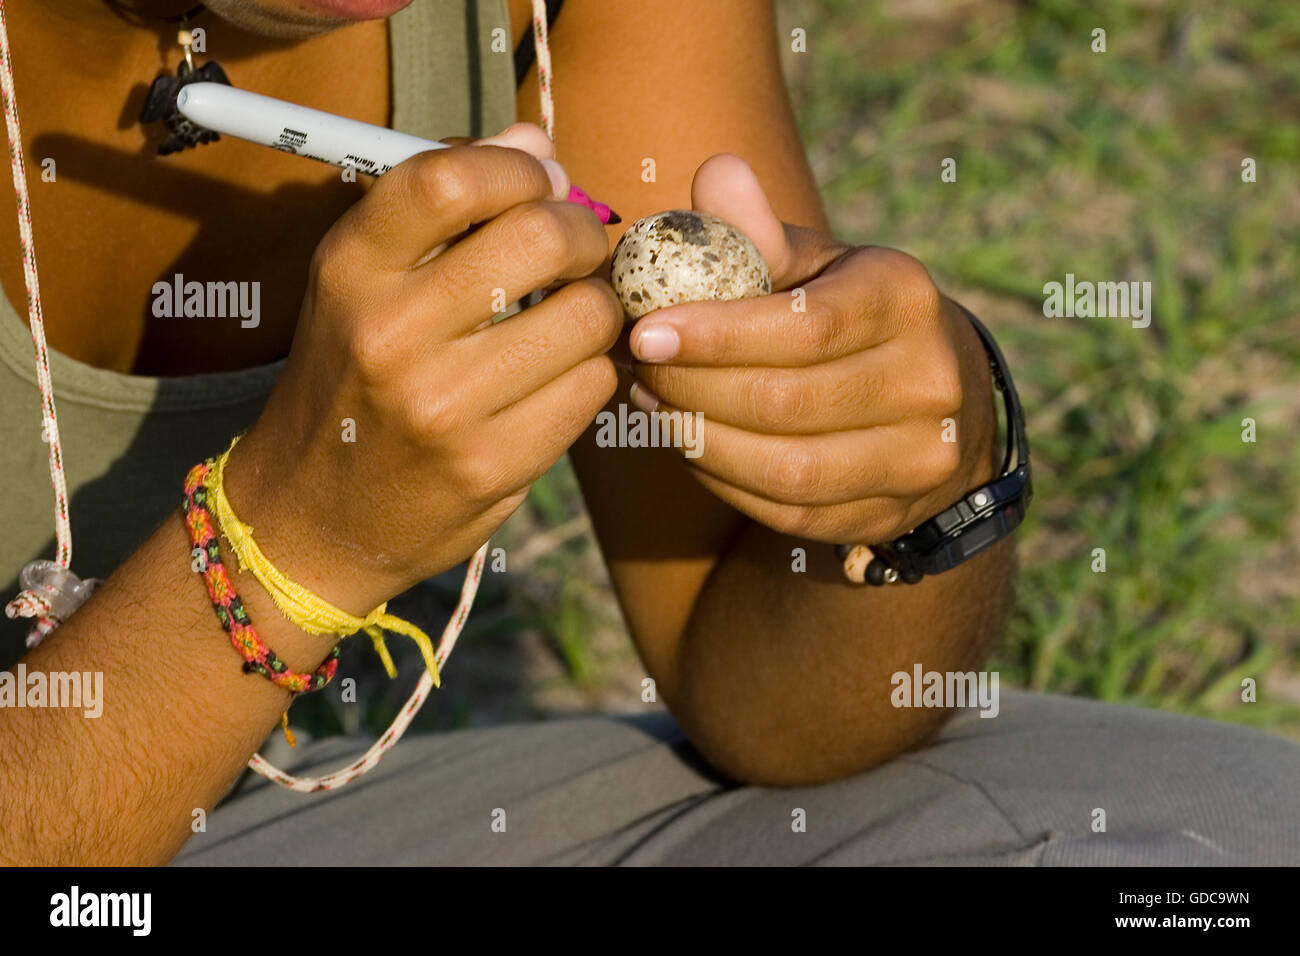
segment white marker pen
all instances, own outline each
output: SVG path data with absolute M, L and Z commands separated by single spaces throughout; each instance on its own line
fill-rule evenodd
M 177 92 L 176 107 L 191 121 L 212 131 L 341 167 L 354 167 L 357 171 L 378 177 L 419 152 L 447 148 L 447 144 L 433 141 L 214 82 L 195 82 L 184 86 Z M 597 202 L 574 184 L 567 200 L 593 209 L 605 224 L 622 221 L 606 204 Z

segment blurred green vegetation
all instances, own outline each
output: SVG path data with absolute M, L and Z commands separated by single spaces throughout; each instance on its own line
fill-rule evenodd
M 1300 5 L 1261 0 L 1169 2 L 777 0 L 783 40 L 795 26 L 807 30 L 807 52 L 783 55 L 805 145 L 838 235 L 849 241 L 897 246 L 926 262 L 942 288 L 981 315 L 1003 343 L 1027 409 L 1035 470 L 1036 500 L 1021 534 L 1018 605 L 993 662 L 1007 684 L 1231 719 L 1300 737 L 1300 441 L 1300 286 Z M 567 528 L 559 542 L 507 576 L 490 575 L 452 665 L 456 672 L 416 725 L 425 729 L 570 711 L 639 707 L 640 667 L 626 638 L 594 544 L 581 530 L 581 499 L 567 461 L 548 474 L 495 541 L 513 555 L 550 529 Z M 1069 273 L 1081 280 L 1153 282 L 1153 324 L 1137 330 L 1125 319 L 1044 318 L 1042 286 Z M 379 732 L 409 691 L 413 677 L 387 684 L 359 646 L 346 652 L 344 673 L 361 674 L 366 728 Z M 351 728 L 325 700 L 296 704 L 293 721 L 323 733 Z M 438 599 L 450 610 L 458 585 L 454 575 L 434 583 Z M 404 676 L 419 672 L 418 655 L 394 645 Z M 1258 702 L 1241 703 L 1241 680 L 1257 681 Z M 956 159 L 957 182 L 940 182 L 943 159 Z M 1257 183 L 1242 182 L 1242 160 L 1257 163 Z M 1244 418 L 1257 422 L 1257 442 L 1242 442 Z M 1095 28 L 1106 30 L 1106 53 L 1092 52 Z M 1092 571 L 1096 548 L 1105 549 L 1106 573 Z
M 1209 715 L 1300 735 L 1300 682 L 1295 665 L 1300 639 L 1300 286 L 1300 6 L 1257 0 L 1241 2 L 882 2 L 782 2 L 783 21 L 808 29 L 809 53 L 785 57 L 802 133 L 838 233 L 848 240 L 898 246 L 924 260 L 945 290 L 984 317 L 1004 345 L 1028 411 L 1037 498 L 1022 532 L 1017 610 L 994 662 L 1007 680 L 1038 689 Z M 1153 282 L 1152 326 L 1137 329 L 1124 319 L 1043 318 L 1043 285 L 1071 273 L 1082 280 Z M 1241 703 L 1241 680 L 1257 680 L 1258 702 Z M 955 158 L 957 182 L 940 182 L 940 164 Z M 1245 157 L 1256 161 L 1256 183 L 1241 180 Z M 1257 421 L 1257 441 L 1241 440 L 1246 417 Z M 1092 571 L 1095 548 L 1105 549 L 1106 573 Z M 1106 52 L 1092 50 L 1096 28 L 1105 29 Z

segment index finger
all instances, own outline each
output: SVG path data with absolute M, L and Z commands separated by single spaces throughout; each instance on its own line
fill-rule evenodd
M 876 250 L 864 249 L 838 259 L 816 278 L 799 287 L 763 297 L 729 301 L 711 301 L 670 306 L 647 314 L 635 323 L 628 341 L 638 361 L 689 366 L 719 367 L 753 365 L 772 367 L 801 367 L 837 359 L 879 345 L 895 336 L 908 310 L 898 308 L 899 284 L 887 256 L 869 255 Z
M 362 199 L 342 216 L 335 227 L 349 231 L 366 263 L 382 269 L 412 268 L 423 263 L 436 248 L 466 231 L 473 224 L 484 222 L 521 203 L 567 197 L 567 178 L 554 160 L 540 160 L 519 149 L 481 145 L 457 146 L 416 154 L 379 178 Z

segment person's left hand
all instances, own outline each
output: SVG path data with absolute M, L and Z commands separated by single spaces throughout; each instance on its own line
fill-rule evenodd
M 695 440 L 700 456 L 686 459 L 698 479 L 718 497 L 765 526 L 796 537 L 829 542 L 879 543 L 906 533 L 988 479 L 996 423 L 988 364 L 979 339 L 960 309 L 940 294 L 923 265 L 908 254 L 881 247 L 851 247 L 815 230 L 784 224 L 776 218 L 753 171 L 738 157 L 724 153 L 701 164 L 692 186 L 693 207 L 726 219 L 752 239 L 771 269 L 773 294 L 757 299 L 677 305 L 647 314 L 634 325 L 628 340 L 635 360 L 632 402 L 643 410 L 700 412 L 703 420 Z

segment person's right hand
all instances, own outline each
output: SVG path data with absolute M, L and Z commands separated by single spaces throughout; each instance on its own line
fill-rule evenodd
M 235 514 L 252 527 L 263 552 L 286 576 L 343 609 L 360 615 L 419 581 L 456 565 L 475 551 L 522 502 L 531 484 L 562 455 L 614 393 L 618 379 L 607 352 L 620 332 L 624 313 L 607 282 L 589 276 L 609 252 L 604 228 L 592 210 L 562 201 L 569 185 L 540 129 L 520 124 L 486 141 L 419 154 L 378 179 L 360 201 L 340 218 L 317 246 L 290 355 L 261 416 L 230 455 L 225 486 Z M 515 317 L 481 328 L 503 306 L 557 280 L 573 280 Z

